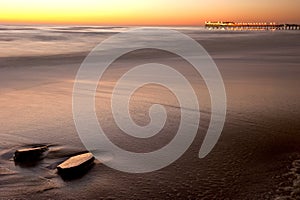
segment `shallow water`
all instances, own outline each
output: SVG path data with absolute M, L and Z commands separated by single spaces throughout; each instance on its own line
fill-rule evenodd
M 289 181 L 286 175 L 299 157 L 300 149 L 300 107 L 299 100 L 300 70 L 299 66 L 300 56 L 300 35 L 298 31 L 250 32 L 209 31 L 194 27 L 176 28 L 201 43 L 214 59 L 224 79 L 228 101 L 227 117 L 222 135 L 213 151 L 204 159 L 198 159 L 198 152 L 208 125 L 210 114 L 210 103 L 207 89 L 201 77 L 197 76 L 186 62 L 171 54 L 149 50 L 131 53 L 116 61 L 99 85 L 96 102 L 98 119 L 112 141 L 128 150 L 138 152 L 149 152 L 164 146 L 174 137 L 180 118 L 178 103 L 172 94 L 164 88 L 153 86 L 146 87 L 140 90 L 133 96 L 130 111 L 135 122 L 143 126 L 149 122 L 148 107 L 154 103 L 164 104 L 168 112 L 168 119 L 162 132 L 149 140 L 134 139 L 124 134 L 115 126 L 109 107 L 111 92 L 115 82 L 124 72 L 134 65 L 155 61 L 173 66 L 189 78 L 200 100 L 201 120 L 197 136 L 192 145 L 182 157 L 171 165 L 161 170 L 145 174 L 130 174 L 117 171 L 109 168 L 99 162 L 82 178 L 70 181 L 64 181 L 56 174 L 55 166 L 70 156 L 86 151 L 80 140 L 75 128 L 72 116 L 72 95 L 73 83 L 77 70 L 88 52 L 104 39 L 117 32 L 128 29 L 125 27 L 70 27 L 0 26 L 0 33 L 0 137 L 0 198 L 37 199 L 41 198 L 66 199 L 87 199 L 91 198 L 106 199 L 253 199 L 269 199 L 285 195 L 280 188 L 289 186 Z M 16 149 L 44 143 L 51 147 L 47 157 L 31 167 L 15 165 L 12 158 Z

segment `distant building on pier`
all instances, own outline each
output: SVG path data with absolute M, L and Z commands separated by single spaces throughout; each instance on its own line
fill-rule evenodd
M 300 25 L 294 24 L 277 24 L 274 22 L 269 23 L 265 22 L 253 23 L 247 23 L 241 22 L 237 23 L 233 22 L 225 22 L 219 21 L 215 22 L 207 21 L 209 22 L 205 22 L 205 27 L 209 29 L 219 29 L 238 30 L 300 30 Z

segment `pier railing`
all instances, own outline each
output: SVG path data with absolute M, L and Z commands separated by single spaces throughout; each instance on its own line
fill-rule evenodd
M 216 29 L 235 30 L 300 30 L 300 25 L 296 24 L 286 24 L 266 23 L 243 23 L 225 22 L 207 22 L 206 21 L 205 26 L 207 29 Z

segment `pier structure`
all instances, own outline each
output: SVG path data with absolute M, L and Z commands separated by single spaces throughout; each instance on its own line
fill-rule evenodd
M 275 22 L 267 23 L 266 22 L 262 23 L 244 23 L 226 22 L 205 22 L 205 28 L 210 29 L 215 29 L 234 30 L 300 30 L 300 25 L 296 24 L 276 24 Z

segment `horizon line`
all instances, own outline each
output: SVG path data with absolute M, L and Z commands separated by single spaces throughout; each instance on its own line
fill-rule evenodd
M 114 26 L 112 27 L 119 26 L 123 27 L 130 26 L 147 26 L 166 27 L 170 26 L 181 27 L 190 27 L 201 26 L 205 26 L 205 22 L 209 21 L 207 19 L 207 21 L 197 24 L 149 24 L 128 24 L 122 23 L 118 24 L 100 23 L 76 23 L 68 22 L 64 23 L 46 22 L 41 22 L 43 23 L 37 22 L 1 22 L 0 20 L 0 25 L 22 25 L 26 26 L 33 25 L 37 25 L 62 26 L 109 26 Z M 267 22 L 265 23 L 274 22 L 277 24 L 300 24 L 300 22 L 286 22 L 266 21 L 263 22 L 261 21 L 256 21 L 238 22 L 232 21 L 230 22 L 239 23 L 262 23 Z M 211 21 L 209 22 L 213 22 L 215 21 Z M 220 22 L 223 20 L 219 21 Z

